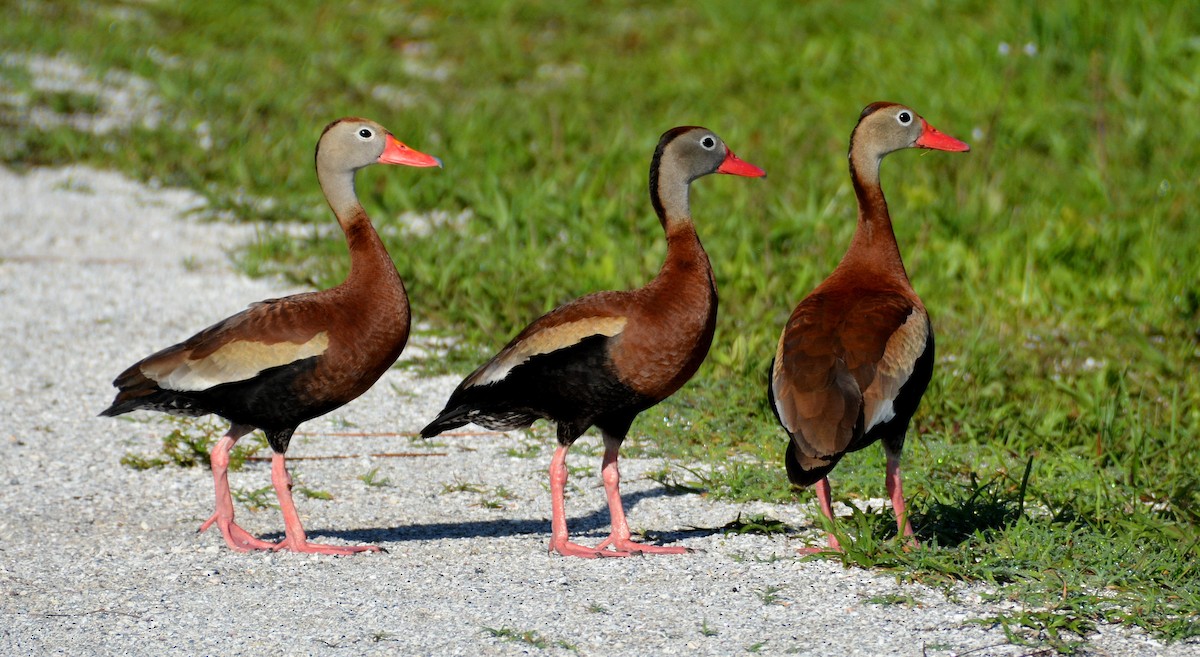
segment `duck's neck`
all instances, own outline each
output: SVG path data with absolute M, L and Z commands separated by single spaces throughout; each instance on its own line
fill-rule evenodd
M 709 259 L 699 239 L 692 222 L 688 220 L 671 223 L 667 228 L 667 254 L 658 278 L 690 277 L 709 286 L 715 297 L 716 285 Z
M 691 225 L 689 192 L 690 184 L 671 177 L 663 177 L 655 168 L 652 172 L 650 179 L 650 191 L 652 204 L 665 231 L 670 236 L 673 224 L 686 224 Z
M 356 195 L 354 184 L 354 171 L 331 171 L 318 165 L 318 181 L 345 235 L 351 261 L 350 271 L 344 285 L 351 287 L 366 285 L 389 285 L 402 288 L 398 273 L 392 260 Z
M 708 326 L 710 334 L 715 317 L 717 306 L 717 287 L 710 261 L 700 241 L 690 218 L 674 218 L 666 220 L 667 253 L 658 275 L 643 288 L 655 312 L 682 317 L 695 317 L 699 322 L 698 326 Z
M 853 238 L 839 268 L 853 268 L 859 271 L 872 271 L 907 278 L 879 177 L 880 164 L 885 153 L 874 152 L 852 141 L 849 157 L 850 172 L 858 204 L 858 222 Z
M 661 154 L 657 154 L 651 168 L 649 189 L 652 203 L 665 232 L 668 244 L 667 255 L 656 281 L 666 281 L 681 277 L 708 285 L 715 301 L 716 287 L 709 259 L 700 242 L 690 215 L 690 181 L 684 173 L 669 162 L 661 160 Z

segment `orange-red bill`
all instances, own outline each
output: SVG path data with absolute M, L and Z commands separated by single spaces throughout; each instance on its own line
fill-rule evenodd
M 442 162 L 436 157 L 414 150 L 398 140 L 392 134 L 386 134 L 386 146 L 384 151 L 377 161 L 381 163 L 402 165 L 416 167 L 442 167 Z
M 970 146 L 966 143 L 943 133 L 927 123 L 922 118 L 923 129 L 922 133 L 915 143 L 918 147 L 937 150 L 956 152 L 964 152 L 970 150 Z
M 766 176 L 766 172 L 758 167 L 742 160 L 735 155 L 732 151 L 728 151 L 726 157 L 717 170 L 718 173 L 728 174 L 749 177 L 762 177 Z

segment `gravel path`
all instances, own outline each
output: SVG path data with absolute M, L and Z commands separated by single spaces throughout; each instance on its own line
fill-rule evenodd
M 126 453 L 155 453 L 172 425 L 152 413 L 115 420 L 95 416 L 112 398 L 111 379 L 129 363 L 261 298 L 293 292 L 274 281 L 250 280 L 234 272 L 224 251 L 255 236 L 254 227 L 200 223 L 184 215 L 202 201 L 187 191 L 149 189 L 115 174 L 80 168 L 36 170 L 22 176 L 0 167 L 0 654 L 137 655 L 188 654 L 311 655 L 603 655 L 608 654 L 1021 655 L 1032 649 L 1007 644 L 1003 630 L 967 623 L 1006 608 L 981 600 L 982 589 L 961 588 L 952 603 L 942 593 L 875 574 L 793 558 L 796 538 L 724 535 L 716 529 L 741 514 L 765 512 L 792 525 L 804 525 L 809 508 L 715 502 L 696 495 L 672 495 L 644 475 L 661 465 L 656 460 L 623 460 L 630 523 L 697 550 L 692 555 L 587 561 L 546 555 L 550 512 L 545 472 L 553 444 L 547 434 L 450 436 L 428 444 L 398 434 L 417 431 L 439 409 L 458 377 L 417 378 L 412 372 L 394 368 L 367 395 L 335 413 L 302 426 L 289 454 L 299 484 L 332 494 L 332 500 L 297 498 L 306 526 L 317 541 L 377 543 L 389 552 L 341 558 L 290 554 L 237 554 L 226 548 L 218 532 L 195 533 L 213 505 L 207 468 L 135 470 L 118 463 Z M 568 510 L 572 531 L 586 543 L 606 536 L 607 514 L 598 475 L 598 439 L 588 436 L 573 451 Z M 1105 626 L 1089 640 L 1089 651 L 1106 655 L 1197 655 L 1197 643 L 1163 646 L 1134 630 Z M 283 522 L 274 508 L 251 512 L 239 506 L 239 520 L 250 532 L 277 537 Z M 258 461 L 230 475 L 234 489 L 255 490 L 269 485 L 269 466 Z M 875 596 L 905 596 L 916 605 L 869 603 Z

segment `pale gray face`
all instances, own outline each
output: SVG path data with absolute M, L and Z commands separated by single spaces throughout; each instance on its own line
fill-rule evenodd
M 859 135 L 855 138 L 869 140 L 875 151 L 882 154 L 914 146 L 923 133 L 924 121 L 912 109 L 899 105 L 891 105 L 880 109 L 865 117 L 859 127 Z
M 694 128 L 679 135 L 669 144 L 664 154 L 664 166 L 668 165 L 679 170 L 688 181 L 715 172 L 724 161 L 728 153 L 728 149 L 722 140 L 712 132 L 703 128 Z
M 377 162 L 385 150 L 387 143 L 387 131 L 376 123 L 366 119 L 344 119 L 328 127 L 319 142 L 317 152 L 318 166 L 327 166 L 340 169 L 356 170 Z

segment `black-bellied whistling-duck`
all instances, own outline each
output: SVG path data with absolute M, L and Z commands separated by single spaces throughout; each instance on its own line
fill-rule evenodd
M 828 474 L 847 452 L 856 451 L 882 439 L 887 459 L 885 483 L 896 515 L 898 531 L 906 538 L 913 535 L 906 513 L 900 475 L 900 456 L 907 428 L 931 377 L 934 358 L 934 335 L 926 310 L 909 282 L 895 237 L 879 177 L 881 159 L 891 152 L 912 147 L 949 151 L 968 151 L 969 145 L 937 131 L 911 109 L 897 104 L 880 102 L 865 107 L 851 136 L 849 154 L 850 172 L 859 207 L 857 227 L 848 251 L 832 274 L 798 305 L 784 328 L 771 369 L 768 394 L 776 416 L 792 440 L 784 457 L 789 480 L 796 486 L 815 485 L 823 515 L 833 521 Z M 829 549 L 841 549 L 835 537 L 829 534 Z
M 522 331 L 493 358 L 467 377 L 455 390 L 440 415 L 421 431 L 426 438 L 471 422 L 499 431 L 528 427 L 540 417 L 556 422 L 559 445 L 549 467 L 552 503 L 552 537 L 549 551 L 578 557 L 623 556 L 638 553 L 684 553 L 686 548 L 643 545 L 632 540 L 619 491 L 618 452 L 635 416 L 676 392 L 696 371 L 710 348 L 717 312 L 717 292 L 709 260 L 699 240 L 689 210 L 689 184 L 697 178 L 714 172 L 753 177 L 764 176 L 764 171 L 737 158 L 715 133 L 700 127 L 677 127 L 663 134 L 653 155 L 649 180 L 651 202 L 667 235 L 667 257 L 658 276 L 645 286 L 633 291 L 607 291 L 587 295 L 545 314 Z M 565 516 L 566 455 L 571 445 L 591 426 L 599 427 L 605 444 L 602 472 L 611 519 L 611 535 L 595 549 L 569 542 Z
M 234 550 L 268 549 L 341 555 L 379 548 L 372 546 L 333 546 L 309 543 L 292 499 L 284 455 L 297 425 L 342 406 L 362 394 L 396 361 L 407 341 L 410 324 L 409 304 L 403 283 L 394 264 L 355 194 L 354 181 L 357 170 L 377 162 L 418 167 L 442 166 L 437 158 L 410 149 L 378 124 L 361 118 L 344 118 L 327 125 L 317 145 L 315 163 L 319 183 L 346 236 L 351 259 L 350 273 L 343 283 L 331 289 L 263 301 L 131 366 L 113 382 L 119 391 L 112 405 L 100 414 L 111 417 L 140 409 L 195 416 L 213 413 L 231 421 L 231 427 L 210 452 L 216 495 L 216 512 L 199 528 L 202 532 L 215 523 Z M 230 453 L 238 439 L 256 429 L 263 430 L 273 451 L 272 479 L 286 527 L 285 539 L 275 544 L 255 538 L 236 524 L 227 475 Z

